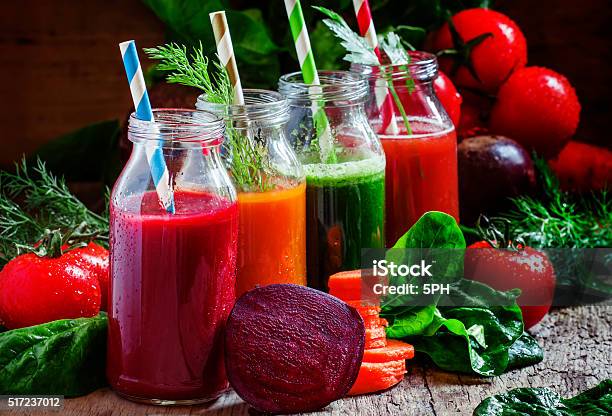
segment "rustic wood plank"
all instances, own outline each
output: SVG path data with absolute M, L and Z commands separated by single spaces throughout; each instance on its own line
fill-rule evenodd
M 347 398 L 333 403 L 325 409 L 310 415 L 328 414 L 339 416 L 360 414 L 365 416 L 402 414 L 413 415 L 469 415 L 484 397 L 518 387 L 552 387 L 564 396 L 571 396 L 596 384 L 603 379 L 612 377 L 612 306 L 589 306 L 554 310 L 532 332 L 545 349 L 545 357 L 542 363 L 493 378 L 483 378 L 444 372 L 423 361 L 409 361 L 407 378 L 397 387 L 380 394 Z M 208 407 L 159 407 L 136 404 L 120 398 L 108 389 L 103 389 L 84 397 L 67 400 L 62 414 L 73 416 L 86 414 L 94 416 L 125 415 L 191 415 L 242 416 L 250 414 L 249 408 L 234 392 L 230 392 Z M 24 415 L 24 412 L 12 411 L 7 415 Z M 36 411 L 35 415 L 44 414 Z

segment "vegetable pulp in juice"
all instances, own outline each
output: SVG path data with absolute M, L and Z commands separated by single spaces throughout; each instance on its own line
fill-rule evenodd
M 221 197 L 205 193 L 179 192 L 174 193 L 176 213 L 171 215 L 161 208 L 156 193 L 150 192 L 143 196 L 127 198 L 121 207 L 111 206 L 111 280 L 107 374 L 110 384 L 118 393 L 138 399 L 181 400 L 205 401 L 214 399 L 228 387 L 224 368 L 223 349 L 223 328 L 235 299 L 234 291 L 238 224 L 238 205 Z
M 277 283 L 306 284 L 306 261 L 305 184 L 303 183 L 288 189 L 275 189 L 264 192 L 244 192 L 238 194 L 239 222 L 237 287 L 237 297 L 254 287 Z
M 383 157 L 372 159 L 325 165 L 321 164 L 304 165 L 307 181 L 306 213 L 307 233 L 307 264 L 308 286 L 328 291 L 327 282 L 328 277 L 337 272 L 361 267 L 361 248 L 380 248 L 384 246 L 384 204 L 385 162 Z
M 459 222 L 457 151 L 456 134 L 454 129 L 443 131 L 436 131 L 435 126 L 422 122 L 414 122 L 410 124 L 415 134 L 411 135 L 393 136 L 379 135 L 386 155 L 386 223 L 385 232 L 388 247 L 392 246 L 426 211 L 441 211 L 453 216 Z

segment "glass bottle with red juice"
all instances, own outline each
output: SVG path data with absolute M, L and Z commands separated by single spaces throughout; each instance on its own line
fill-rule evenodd
M 156 404 L 193 404 L 213 400 L 228 388 L 223 359 L 223 335 L 224 325 L 235 300 L 234 292 L 238 225 L 238 213 L 235 190 L 222 164 L 219 151 L 224 135 L 224 122 L 212 113 L 190 110 L 160 109 L 154 111 L 155 122 L 137 120 L 133 114 L 129 119 L 128 136 L 133 143 L 132 154 L 114 186 L 110 201 L 110 264 L 111 274 L 107 363 L 107 377 L 112 388 L 121 395 L 133 400 Z M 151 177 L 147 154 L 152 148 L 162 152 L 168 169 L 170 186 L 173 191 L 175 213 L 169 213 L 161 204 Z
M 371 90 L 370 99 L 366 107 L 370 124 L 382 142 L 386 157 L 386 220 L 385 233 L 387 246 L 392 246 L 426 211 L 443 211 L 459 220 L 457 156 L 457 145 L 455 128 L 435 94 L 433 88 L 433 83 L 438 73 L 438 64 L 434 55 L 424 52 L 409 52 L 410 62 L 405 65 L 384 65 L 377 67 L 353 64 L 351 70 L 369 77 Z M 405 120 L 397 103 L 393 100 L 393 118 L 376 104 L 375 95 L 391 94 L 389 83 L 391 83 L 405 114 Z

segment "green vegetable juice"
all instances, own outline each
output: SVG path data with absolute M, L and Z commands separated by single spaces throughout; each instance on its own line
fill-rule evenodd
M 306 202 L 307 236 L 307 270 L 308 286 L 327 291 L 327 278 L 337 272 L 361 267 L 361 248 L 384 248 L 384 217 L 385 161 L 383 156 L 370 159 L 332 164 L 310 164 L 304 166 L 307 180 Z

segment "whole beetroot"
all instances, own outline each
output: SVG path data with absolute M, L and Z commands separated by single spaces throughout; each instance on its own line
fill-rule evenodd
M 477 136 L 465 139 L 458 145 L 458 158 L 460 209 L 461 220 L 465 224 L 473 224 L 478 218 L 480 214 L 494 214 L 507 207 L 509 198 L 532 193 L 536 187 L 535 172 L 533 162 L 527 151 L 514 140 L 500 136 Z
M 289 284 L 276 284 L 253 289 L 238 298 L 227 322 L 225 341 L 225 355 L 227 376 L 231 385 L 240 397 L 257 410 L 270 413 L 298 413 L 318 410 L 347 394 L 357 377 L 363 356 L 365 337 L 365 330 L 363 320 L 355 309 L 331 295 L 306 287 Z

